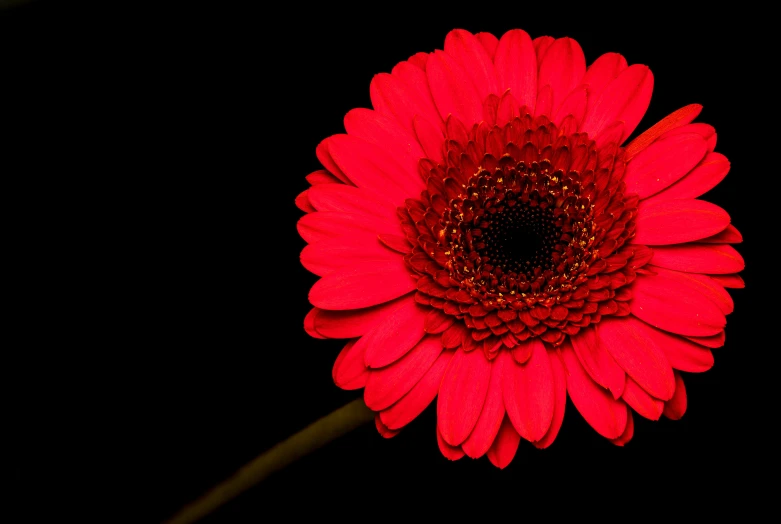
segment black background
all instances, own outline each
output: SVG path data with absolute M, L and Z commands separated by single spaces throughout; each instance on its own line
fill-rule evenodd
M 704 374 L 685 374 L 689 406 L 683 420 L 650 422 L 636 415 L 635 438 L 624 448 L 616 448 L 590 429 L 570 403 L 556 444 L 542 452 L 523 442 L 512 464 L 501 472 L 484 459 L 449 462 L 438 451 L 431 407 L 393 439 L 385 440 L 368 424 L 289 467 L 213 514 L 206 522 L 257 522 L 271 513 L 293 518 L 314 513 L 348 519 L 412 517 L 412 504 L 432 512 L 496 506 L 519 518 L 531 512 L 567 510 L 568 500 L 588 493 L 584 514 L 623 517 L 612 505 L 619 500 L 662 509 L 673 503 L 694 509 L 739 504 L 746 513 L 757 500 L 755 475 L 775 445 L 764 414 L 769 401 L 760 391 L 761 355 L 774 348 L 763 339 L 759 320 L 765 226 L 758 207 L 772 205 L 758 181 L 767 169 L 768 146 L 757 126 L 764 120 L 763 71 L 755 65 L 764 45 L 732 14 L 659 13 L 599 12 L 589 7 L 568 16 L 566 4 L 535 7 L 477 3 L 467 10 L 451 6 L 423 15 L 419 7 L 384 4 L 360 13 L 296 4 L 267 8 L 188 3 L 167 7 L 137 3 L 109 16 L 101 4 L 38 1 L 0 13 L 0 29 L 7 61 L 29 72 L 32 62 L 43 79 L 75 55 L 87 79 L 103 78 L 110 70 L 119 73 L 117 94 L 95 93 L 129 148 L 103 167 L 104 180 L 116 175 L 134 197 L 121 230 L 129 246 L 110 273 L 116 294 L 109 303 L 112 334 L 102 339 L 101 371 L 81 399 L 94 410 L 83 420 L 102 429 L 85 437 L 88 447 L 100 447 L 104 473 L 118 519 L 158 523 L 272 445 L 360 395 L 334 386 L 330 372 L 342 342 L 315 340 L 305 334 L 301 323 L 308 309 L 307 292 L 316 279 L 299 265 L 298 256 L 304 245 L 294 227 L 301 214 L 292 201 L 307 186 L 303 176 L 319 168 L 314 147 L 325 137 L 343 131 L 342 118 L 352 107 L 370 107 L 369 84 L 374 74 L 386 71 L 416 52 L 441 49 L 448 30 L 457 27 L 497 34 L 517 26 L 536 36 L 573 37 L 581 44 L 588 62 L 611 50 L 651 67 L 656 79 L 652 101 L 638 133 L 681 106 L 697 102 L 705 107 L 698 120 L 716 126 L 718 148 L 733 163 L 730 175 L 704 198 L 725 208 L 746 240 L 738 248 L 746 260 L 746 289 L 733 291 L 737 309 L 728 318 L 726 346 L 715 350 L 715 367 Z M 107 481 L 118 472 L 125 482 Z

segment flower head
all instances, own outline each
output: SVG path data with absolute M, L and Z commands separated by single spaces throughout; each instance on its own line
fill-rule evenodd
M 729 171 L 728 159 L 714 151 L 716 136 L 712 126 L 692 122 L 702 108 L 696 104 L 679 109 L 625 145 L 649 106 L 654 80 L 648 66 L 629 65 L 621 55 L 608 52 L 587 67 L 581 47 L 571 38 L 531 37 L 520 29 L 501 36 L 454 30 L 445 38 L 444 51 L 417 54 L 373 79 L 370 88 L 373 109 L 354 109 L 345 116 L 346 133 L 326 138 L 316 150 L 324 169 L 306 177 L 312 185 L 296 202 L 306 213 L 297 226 L 308 245 L 300 256 L 305 267 L 321 277 L 308 295 L 314 308 L 305 319 L 306 330 L 314 337 L 348 339 L 332 370 L 336 385 L 346 389 L 365 388 L 364 401 L 375 412 L 379 433 L 392 437 L 437 398 L 437 439 L 447 458 L 487 456 L 496 466 L 505 467 L 512 459 L 522 437 L 541 449 L 552 444 L 562 424 L 567 395 L 593 429 L 619 446 L 625 444 L 633 434 L 632 411 L 650 419 L 681 417 L 687 405 L 681 372 L 703 372 L 713 365 L 712 348 L 724 345 L 725 316 L 734 306 L 724 287 L 742 287 L 743 258 L 729 245 L 742 240 L 725 210 L 696 198 L 715 186 Z

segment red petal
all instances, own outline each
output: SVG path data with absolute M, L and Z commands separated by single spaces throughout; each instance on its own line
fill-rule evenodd
M 431 93 L 426 73 L 426 67 L 421 68 L 412 66 L 409 62 L 402 62 L 393 67 L 392 75 L 401 80 L 411 91 L 409 94 L 415 101 L 419 108 L 416 113 L 421 115 L 434 124 L 440 125 L 444 125 L 444 121 L 440 117 L 433 99 Z M 428 65 L 428 60 L 432 55 L 428 53 L 426 61 Z
M 367 243 L 376 242 L 376 235 L 380 233 L 404 234 L 399 221 L 393 222 L 376 217 L 365 215 L 328 211 L 321 211 L 304 215 L 297 223 L 297 229 L 302 238 L 309 243 L 313 243 L 358 235 L 363 237 Z
M 531 39 L 525 31 L 517 29 L 506 32 L 499 41 L 494 59 L 499 85 L 499 92 L 503 93 L 506 89 L 510 89 L 511 93 L 521 106 L 526 105 L 533 110 L 537 96 L 537 63 L 535 50 Z
M 549 47 L 554 43 L 556 39 L 550 36 L 541 36 L 533 39 L 533 43 L 537 59 L 537 63 L 540 64 L 546 53 Z
M 345 128 L 348 134 L 362 139 L 381 147 L 398 160 L 405 169 L 411 172 L 416 172 L 420 158 L 424 156 L 423 150 L 417 141 L 415 135 L 397 123 L 396 119 L 391 119 L 369 109 L 357 108 L 348 112 L 344 119 Z
M 410 351 L 400 359 L 385 368 L 370 370 L 364 393 L 364 400 L 369 408 L 376 411 L 384 410 L 396 402 L 413 388 L 431 368 L 434 363 L 442 352 L 442 347 L 438 337 L 426 336 Z
M 704 346 L 708 348 L 716 348 L 723 347 L 725 342 L 725 330 L 715 335 L 708 337 L 685 337 L 686 339 L 691 341 L 699 345 Z M 676 367 L 671 360 L 671 364 L 674 368 Z M 686 368 L 682 370 L 687 371 Z
M 707 146 L 705 140 L 697 134 L 689 133 L 674 136 L 654 142 L 635 156 L 627 165 L 624 177 L 627 187 L 626 191 L 638 194 L 640 198 L 644 199 L 666 188 L 687 174 L 703 159 L 707 152 Z
M 378 431 L 382 437 L 387 438 L 391 438 L 397 435 L 400 430 L 392 430 L 387 427 L 382 421 L 379 412 L 375 416 L 375 425 Z
M 679 200 L 644 201 L 639 204 L 636 226 L 636 235 L 632 243 L 649 245 L 653 246 L 675 244 L 699 240 L 715 234 L 726 228 L 730 221 L 729 215 L 721 208 L 706 201 L 690 199 Z M 683 223 L 687 227 L 680 227 Z
M 365 265 L 374 262 L 392 262 L 401 257 L 400 254 L 385 247 L 377 240 L 364 235 L 360 235 L 353 237 L 346 236 L 335 239 L 326 240 L 308 245 L 304 248 L 300 256 L 301 263 L 306 269 L 319 276 L 324 276 L 335 271 L 346 270 L 358 264 Z
M 553 416 L 555 397 L 553 381 L 553 373 L 546 348 L 540 340 L 535 338 L 524 343 L 533 345 L 532 356 L 524 365 L 517 364 L 505 350 L 499 358 L 504 358 L 504 374 L 503 387 L 505 408 L 514 426 L 521 436 L 527 440 L 534 442 L 543 438 L 550 427 Z
M 745 287 L 745 284 L 741 276 L 737 275 L 712 275 L 711 277 L 714 281 L 727 288 L 732 288 L 741 289 Z
M 509 419 L 509 417 L 505 417 L 496 438 L 487 453 L 487 457 L 494 466 L 504 469 L 513 459 L 517 451 L 520 441 L 520 436 L 515 429 Z
M 687 406 L 687 397 L 684 383 L 680 373 L 675 372 L 676 387 L 674 397 L 665 403 L 663 414 L 668 418 L 674 420 L 679 420 L 685 413 Z
M 332 157 L 356 186 L 370 189 L 384 196 L 393 203 L 399 205 L 407 198 L 411 196 L 417 196 L 425 187 L 416 169 L 412 171 L 406 169 L 386 151 L 381 147 L 356 137 L 345 135 L 333 135 L 330 140 L 329 147 Z
M 624 401 L 614 399 L 610 393 L 593 382 L 581 365 L 576 354 L 570 345 L 565 342 L 559 351 L 567 372 L 567 391 L 573 403 L 586 421 L 601 435 L 609 439 L 616 439 L 624 432 L 627 422 L 627 410 Z
M 719 306 L 703 293 L 703 284 L 681 277 L 686 274 L 660 269 L 656 275 L 639 275 L 633 285 L 633 298 L 630 304 L 632 314 L 651 325 L 663 330 L 690 336 L 708 336 L 717 334 L 725 328 L 726 320 Z
M 700 240 L 697 242 L 706 243 L 717 243 L 734 244 L 741 243 L 743 239 L 742 235 L 731 223 L 721 232 L 709 237 Z
M 437 406 L 437 420 L 440 431 L 444 439 L 452 445 L 459 445 L 464 442 L 474 427 L 479 417 L 485 401 L 491 375 L 492 364 L 481 351 L 466 352 L 462 350 L 456 352 L 447 369 L 441 383 Z
M 304 328 L 307 333 L 314 338 L 321 339 L 328 338 L 317 332 L 315 328 L 315 319 L 320 311 L 323 311 L 313 307 L 305 317 L 304 322 Z
M 305 190 L 296 197 L 295 201 L 295 205 L 302 211 L 309 213 L 317 211 L 312 205 L 310 201 L 308 196 L 309 190 Z
M 325 167 L 330 174 L 338 179 L 342 182 L 348 184 L 352 184 L 350 181 L 333 159 L 330 152 L 330 144 L 331 140 L 330 137 L 321 141 L 316 148 L 316 155 L 321 164 Z
M 712 244 L 708 245 L 698 244 L 682 244 L 671 246 L 653 248 L 654 253 L 651 263 L 656 266 L 684 272 L 720 274 L 735 273 L 742 271 L 745 267 L 744 261 L 740 254 L 731 246 L 724 244 Z
M 663 402 L 654 398 L 644 390 L 631 378 L 627 377 L 626 387 L 622 396 L 623 400 L 639 414 L 644 417 L 651 420 L 657 420 L 661 417 L 664 406 Z
M 496 72 L 491 57 L 476 37 L 467 31 L 460 29 L 456 29 L 448 33 L 445 40 L 444 51 L 458 62 L 468 74 L 481 102 L 491 94 L 499 94 L 497 85 Z
M 653 328 L 648 326 L 645 334 L 655 342 L 663 351 L 670 365 L 675 369 L 690 372 L 701 372 L 706 371 L 712 367 L 714 362 L 712 352 L 708 349 L 683 337 Z
M 665 356 L 663 351 L 648 335 L 649 327 L 635 318 L 630 316 L 619 319 L 615 318 L 604 319 L 598 324 L 597 334 L 603 347 L 608 350 L 617 363 L 644 389 L 655 397 L 665 400 L 672 396 L 674 389 L 674 379 L 671 367 Z
M 653 75 L 648 67 L 636 64 L 627 68 L 612 81 L 607 86 L 588 110 L 581 125 L 581 131 L 587 132 L 591 136 L 596 136 L 606 127 L 616 121 L 623 120 L 625 125 L 624 138 L 630 135 L 639 123 L 650 102 L 653 85 Z
M 555 40 L 546 51 L 542 60 L 539 65 L 539 73 L 538 84 L 540 88 L 546 85 L 550 85 L 553 92 L 553 110 L 557 109 L 575 87 L 579 85 L 586 71 L 585 57 L 580 46 L 575 40 L 567 37 Z
M 632 439 L 634 431 L 634 424 L 631 410 L 627 405 L 627 420 L 625 429 L 621 436 L 616 439 L 612 439 L 611 442 L 615 445 L 622 447 Z
M 341 183 L 338 179 L 326 170 L 318 170 L 311 173 L 305 177 L 308 183 L 313 186 L 326 183 Z
M 568 115 L 572 115 L 576 119 L 579 125 L 585 115 L 587 107 L 587 88 L 583 86 L 575 89 L 565 98 L 560 107 L 556 110 L 554 120 L 557 126 L 561 125 L 563 121 Z
M 482 121 L 482 100 L 470 81 L 470 76 L 452 57 L 441 51 L 435 51 L 428 61 L 426 72 L 431 92 L 440 115 L 445 119 L 451 114 L 468 125 Z
M 728 173 L 730 168 L 730 163 L 723 154 L 710 152 L 706 155 L 697 167 L 688 174 L 672 185 L 663 191 L 654 196 L 646 202 L 666 200 L 672 200 L 698 197 L 711 189 L 720 183 Z
M 698 291 L 715 303 L 724 315 L 732 313 L 734 309 L 734 303 L 732 298 L 724 288 L 710 276 L 693 273 L 684 273 L 650 265 L 646 267 L 650 270 L 658 274 L 663 273 L 681 281 L 685 284 Z
M 670 130 L 678 128 L 687 124 L 694 120 L 702 110 L 702 106 L 698 104 L 690 104 L 672 113 L 655 124 L 632 141 L 625 149 L 625 157 L 626 161 L 630 160 L 637 154 L 642 151 L 650 145 L 658 138 Z
M 398 297 L 415 289 L 415 280 L 411 277 L 403 260 L 400 256 L 397 261 L 377 263 L 363 264 L 347 269 L 336 271 L 325 276 L 315 283 L 309 293 L 309 299 L 312 304 L 323 309 L 336 310 L 358 309 L 383 303 Z
M 453 461 L 462 458 L 464 455 L 464 453 L 460 446 L 452 446 L 443 439 L 438 426 L 437 427 L 437 440 L 440 450 L 444 456 L 448 459 Z
M 408 306 L 415 302 L 411 294 L 392 301 L 376 306 L 358 310 L 336 311 L 319 310 L 314 320 L 314 328 L 321 334 L 329 338 L 352 338 L 360 336 L 369 331 L 402 301 L 406 302 Z
M 421 380 L 417 382 L 409 392 L 387 409 L 381 412 L 381 420 L 391 429 L 401 428 L 416 418 L 434 399 L 437 395 L 445 369 L 454 353 L 450 351 L 443 351 Z
M 421 339 L 424 335 L 424 321 L 429 308 L 416 303 L 412 304 L 406 301 L 400 303 L 358 341 L 357 345 L 366 345 L 365 356 L 365 364 L 371 368 L 379 368 L 395 362 L 413 348 Z
M 489 450 L 499 431 L 505 412 L 503 400 L 502 381 L 503 359 L 495 359 L 492 363 L 490 380 L 484 404 L 474 428 L 468 438 L 463 442 L 462 447 L 466 454 L 472 458 L 479 458 Z
M 417 116 L 413 119 L 414 130 L 417 138 L 425 152 L 426 157 L 438 163 L 444 163 L 444 155 L 443 146 L 445 137 L 441 129 L 423 117 Z
M 393 222 L 399 221 L 396 214 L 396 207 L 382 196 L 372 191 L 343 184 L 321 184 L 308 189 L 310 203 L 319 211 L 335 211 L 373 216 Z
M 615 53 L 608 53 L 600 56 L 588 68 L 586 73 L 583 78 L 582 83 L 588 85 L 589 95 L 592 105 L 596 101 L 608 84 L 627 68 L 627 62 L 625 58 L 619 54 Z
M 347 390 L 352 390 L 361 388 L 365 386 L 368 378 L 369 373 L 364 364 L 364 354 L 362 348 L 354 349 L 356 341 L 352 340 L 347 343 L 341 351 L 336 360 L 332 372 L 332 376 L 335 383 L 338 387 Z
M 492 34 L 486 32 L 482 32 L 475 35 L 485 49 L 490 58 L 493 60 L 498 42 L 498 38 Z
M 610 390 L 616 399 L 620 398 L 623 392 L 625 384 L 625 372 L 616 362 L 606 348 L 602 347 L 595 328 L 582 329 L 577 335 L 570 336 L 570 341 L 577 356 L 582 366 L 596 383 Z
M 550 85 L 546 85 L 538 89 L 538 97 L 535 106 L 535 116 L 552 116 L 553 92 Z
M 383 73 L 375 76 L 372 80 L 370 86 L 370 94 L 372 105 L 376 111 L 390 118 L 395 118 L 404 128 L 413 131 L 413 119 L 415 115 L 422 115 L 433 122 L 439 123 L 441 118 L 431 102 L 423 97 L 417 89 L 400 78 L 401 74 L 393 75 Z M 400 72 L 406 74 L 410 80 L 419 75 L 424 79 L 425 86 L 425 74 L 423 70 L 408 63 L 409 68 L 401 68 Z
M 556 437 L 561 427 L 563 420 L 565 411 L 567 394 L 566 381 L 566 372 L 560 357 L 557 352 L 550 352 L 549 357 L 553 378 L 553 386 L 555 401 L 553 415 L 550 428 L 542 439 L 532 444 L 539 449 L 545 449 L 552 444 Z
M 378 240 L 385 246 L 401 254 L 407 254 L 412 252 L 412 247 L 406 237 L 398 235 L 382 233 L 377 236 Z

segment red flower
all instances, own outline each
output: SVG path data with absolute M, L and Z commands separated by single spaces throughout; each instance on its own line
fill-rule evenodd
M 321 277 L 308 295 L 314 307 L 304 322 L 312 337 L 349 339 L 332 369 L 336 384 L 345 389 L 365 388 L 366 406 L 378 412 L 376 423 L 382 436 L 393 436 L 437 397 L 437 437 L 442 451 L 449 459 L 487 455 L 496 466 L 505 467 L 512 459 L 522 437 L 541 449 L 552 444 L 562 423 L 567 395 L 593 429 L 619 446 L 633 437 L 632 410 L 649 419 L 682 417 L 687 405 L 681 372 L 702 372 L 713 366 L 712 348 L 724 345 L 725 317 L 734 307 L 725 287 L 742 287 L 743 258 L 729 245 L 742 241 L 725 210 L 697 198 L 720 182 L 730 169 L 728 159 L 714 151 L 717 136 L 710 125 L 692 122 L 702 108 L 695 104 L 676 111 L 623 147 L 649 106 L 654 79 L 648 67 L 628 64 L 620 54 L 606 53 L 587 68 L 581 47 L 571 38 L 531 37 L 520 29 L 501 36 L 454 30 L 445 39 L 444 51 L 417 54 L 374 78 L 369 89 L 374 110 L 354 109 L 345 116 L 346 134 L 331 136 L 318 145 L 317 156 L 325 168 L 306 177 L 313 186 L 298 197 L 297 205 L 307 213 L 297 227 L 308 244 L 301 254 L 302 265 Z

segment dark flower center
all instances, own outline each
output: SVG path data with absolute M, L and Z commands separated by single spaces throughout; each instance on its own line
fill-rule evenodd
M 529 273 L 536 267 L 551 269 L 553 249 L 562 234 L 551 211 L 527 204 L 516 203 L 490 217 L 489 226 L 483 231 L 482 238 L 485 247 L 479 251 L 481 257 L 487 258 L 490 264 L 500 268 L 506 273 Z

